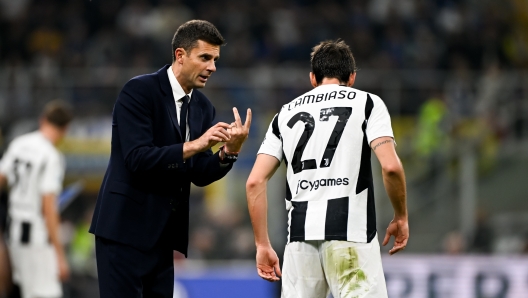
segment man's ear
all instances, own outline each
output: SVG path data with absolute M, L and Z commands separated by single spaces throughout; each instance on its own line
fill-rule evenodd
M 175 51 L 175 61 L 182 65 L 183 62 L 183 56 L 186 55 L 186 51 L 182 48 L 177 48 Z
M 309 73 L 310 81 L 311 84 L 314 88 L 317 87 L 317 81 L 315 75 L 314 76 L 313 72 L 311 72 Z
M 349 79 L 346 85 L 349 87 L 352 87 L 354 85 L 356 76 L 356 72 L 355 72 L 351 74 L 350 73 Z

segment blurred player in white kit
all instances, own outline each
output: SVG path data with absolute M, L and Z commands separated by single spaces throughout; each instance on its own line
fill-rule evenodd
M 58 209 L 57 199 L 61 191 L 65 169 L 64 157 L 55 147 L 65 135 L 72 116 L 70 109 L 60 101 L 52 101 L 46 105 L 40 119 L 39 130 L 17 137 L 12 141 L 0 162 L 0 188 L 9 187 L 7 243 L 11 263 L 13 280 L 20 290 L 21 298 L 49 298 L 62 297 L 62 289 L 61 282 L 67 279 L 69 275 L 69 269 L 63 247 L 59 237 L 59 231 L 60 219 Z

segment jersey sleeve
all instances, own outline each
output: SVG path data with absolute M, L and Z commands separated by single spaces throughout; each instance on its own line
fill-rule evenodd
M 0 174 L 6 176 L 8 183 L 11 184 L 12 182 L 13 176 L 13 172 L 14 158 L 12 152 L 12 146 L 13 145 L 9 146 L 6 152 L 0 161 Z
M 377 96 L 373 95 L 372 94 L 373 106 L 372 112 L 368 120 L 367 125 L 366 132 L 369 145 L 373 140 L 382 137 L 390 137 L 394 138 L 394 136 L 391 124 L 391 119 L 387 108 L 383 101 Z
M 257 154 L 265 154 L 270 155 L 276 157 L 281 162 L 283 157 L 283 152 L 282 141 L 280 133 L 278 123 L 278 119 L 279 117 L 277 113 L 270 124 L 264 139 Z
M 42 174 L 39 187 L 41 194 L 52 194 L 59 195 L 62 190 L 62 185 L 65 169 L 64 159 L 62 155 L 58 153 L 50 154 L 43 167 Z

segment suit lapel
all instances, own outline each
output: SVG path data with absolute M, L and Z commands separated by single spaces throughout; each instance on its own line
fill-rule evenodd
M 180 128 L 178 124 L 178 118 L 177 120 L 175 101 L 171 91 L 171 93 L 170 94 L 166 94 L 163 100 L 166 106 L 169 116 L 174 127 L 178 133 L 179 137 L 183 139 L 182 137 Z
M 166 107 L 168 114 L 175 129 L 182 140 L 184 140 L 178 122 L 176 111 L 175 101 L 169 79 L 167 74 L 167 70 L 171 65 L 166 65 L 157 72 L 159 78 L 160 86 L 164 94 L 163 101 Z M 199 102 L 199 97 L 195 95 L 198 93 L 193 91 L 190 102 L 187 120 L 190 132 L 190 140 L 194 140 L 198 138 L 202 135 L 202 125 L 203 121 L 202 108 Z
M 177 118 L 176 111 L 175 101 L 170 83 L 167 73 L 167 69 L 171 66 L 170 65 L 166 65 L 158 71 L 157 74 L 159 78 L 160 86 L 162 90 L 164 95 L 163 99 L 164 105 L 165 105 L 169 116 L 174 127 L 181 139 L 183 139 L 181 133 Z
M 202 120 L 203 116 L 202 114 L 201 107 L 196 96 L 195 97 L 196 92 L 193 92 L 192 95 L 189 107 L 189 111 L 187 119 L 189 125 L 190 133 L 190 140 L 198 139 L 201 135 L 202 125 Z

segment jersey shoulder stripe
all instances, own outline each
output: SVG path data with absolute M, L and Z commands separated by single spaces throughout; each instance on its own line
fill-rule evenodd
M 279 139 L 281 139 L 281 136 L 278 123 L 278 115 L 280 114 L 276 114 L 273 120 L 272 121 L 272 131 L 275 136 Z

